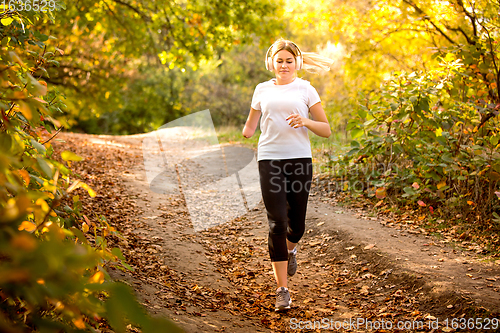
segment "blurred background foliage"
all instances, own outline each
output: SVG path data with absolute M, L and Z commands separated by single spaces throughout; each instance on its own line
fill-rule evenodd
M 316 51 L 336 60 L 330 72 L 318 75 L 299 73 L 317 88 L 333 129 L 333 138 L 319 140 L 320 171 L 343 183 L 342 191 L 373 200 L 376 209 L 403 207 L 428 218 L 440 230 L 450 227 L 486 245 L 498 254 L 500 224 L 499 107 L 500 66 L 499 52 L 500 5 L 498 1 L 376 0 L 285 0 L 277 2 L 267 0 L 189 1 L 104 0 L 54 1 L 54 11 L 19 11 L 3 8 L 0 13 L 0 272 L 0 329 L 5 332 L 46 331 L 76 331 L 96 327 L 104 317 L 116 332 L 124 330 L 123 323 L 133 323 L 147 330 L 155 326 L 176 329 L 168 322 L 157 323 L 141 311 L 126 287 L 110 282 L 102 265 L 104 261 L 128 270 L 121 252 L 106 247 L 106 235 L 120 235 L 104 220 L 92 226 L 85 224 L 78 197 L 72 191 L 81 186 L 91 195 L 96 194 L 71 171 L 71 164 L 80 158 L 68 151 L 56 157 L 49 141 L 61 129 L 88 133 L 129 134 L 151 131 L 185 114 L 210 109 L 216 126 L 241 129 L 246 118 L 255 85 L 273 76 L 264 68 L 264 53 L 278 36 L 293 40 L 305 51 Z M 88 232 L 102 241 L 87 242 Z M 60 207 L 68 198 L 73 204 Z M 473 238 L 469 230 L 478 231 Z

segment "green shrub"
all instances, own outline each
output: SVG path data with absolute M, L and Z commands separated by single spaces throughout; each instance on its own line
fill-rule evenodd
M 105 265 L 125 269 L 130 269 L 119 249 L 108 247 L 106 237 L 120 235 L 103 219 L 97 224 L 83 223 L 80 198 L 72 192 L 78 188 L 85 188 L 92 197 L 96 193 L 71 171 L 70 164 L 82 159 L 68 150 L 55 157 L 50 141 L 63 126 L 56 118 L 64 107 L 59 92 L 40 80 L 42 73 L 47 73 L 48 66 L 58 66 L 56 58 L 60 50 L 50 46 L 47 41 L 55 37 L 43 35 L 32 29 L 31 22 L 41 20 L 52 21 L 52 13 L 31 12 L 19 13 L 4 9 L 0 17 L 0 188 L 0 332 L 73 332 L 93 330 L 93 327 L 108 326 L 117 332 L 125 332 L 127 325 L 131 324 L 142 328 L 144 332 L 173 331 L 177 328 L 168 321 L 150 318 L 133 297 L 132 291 L 125 285 L 112 282 L 104 269 Z M 86 236 L 89 232 L 93 233 L 94 242 L 88 242 Z M 66 204 L 68 198 L 73 207 Z

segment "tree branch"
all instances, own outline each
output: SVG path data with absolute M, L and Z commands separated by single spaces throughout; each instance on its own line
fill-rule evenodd
M 495 55 L 492 43 L 492 39 L 489 31 L 483 24 L 479 22 L 481 26 L 486 32 L 488 36 L 488 40 L 490 48 L 491 55 L 492 61 L 496 74 L 497 94 L 496 98 L 494 98 L 498 104 L 500 101 L 500 72 L 495 59 Z M 486 84 L 487 83 L 489 81 L 485 80 Z M 493 97 L 495 97 L 494 94 Z M 486 80 L 486 75 L 485 78 Z
M 106 6 L 108 10 L 116 20 L 124 29 L 131 39 L 133 39 L 133 35 L 130 31 L 126 25 L 124 25 L 118 17 L 110 7 L 106 1 L 104 0 L 103 1 L 103 2 Z
M 457 0 L 457 4 L 460 5 L 461 8 L 465 14 L 470 20 L 473 28 L 473 33 L 476 38 L 477 36 L 476 16 L 468 12 L 465 7 L 462 0 Z M 471 44 L 470 42 L 469 44 Z M 468 41 L 469 43 L 469 40 Z
M 146 22 L 151 22 L 151 18 L 147 15 L 137 8 L 128 3 L 121 0 L 110 0 L 116 3 L 124 6 L 127 7 L 136 13 Z
M 431 24 L 439 33 L 440 34 L 453 45 L 454 45 L 458 44 L 454 41 L 443 31 L 431 20 L 429 15 L 426 14 L 426 13 L 410 0 L 404 0 L 402 1 L 414 8 L 419 16 L 423 17 L 423 19 Z

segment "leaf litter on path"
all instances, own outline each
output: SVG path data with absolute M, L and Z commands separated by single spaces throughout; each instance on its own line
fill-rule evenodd
M 293 302 L 291 310 L 284 313 L 274 313 L 275 285 L 267 250 L 267 224 L 263 205 L 227 223 L 196 233 L 192 229 L 184 198 L 180 195 L 172 195 L 159 201 L 151 196 L 143 182 L 142 187 L 129 180 L 141 170 L 140 140 L 132 137 L 109 137 L 116 145 L 92 144 L 93 136 L 66 134 L 61 136 L 66 142 L 55 144 L 59 149 L 72 151 L 87 159 L 74 164 L 76 170 L 98 194 L 93 200 L 82 195 L 83 210 L 90 221 L 103 216 L 124 235 L 124 239 L 110 238 L 110 242 L 119 247 L 135 271 L 118 275 L 127 283 L 132 284 L 150 311 L 168 315 L 188 331 L 293 331 L 293 323 L 300 322 L 305 324 L 327 318 L 328 323 L 360 318 L 366 321 L 427 322 L 426 316 L 445 317 L 459 317 L 472 312 L 482 314 L 466 296 L 449 293 L 446 300 L 433 298 L 433 292 L 420 277 L 401 270 L 397 263 L 386 258 L 372 242 L 364 246 L 351 243 L 349 236 L 328 228 L 322 219 L 327 212 L 319 211 L 315 214 L 308 214 L 308 230 L 299 246 L 298 259 L 299 271 L 288 280 Z M 310 204 L 313 208 L 316 200 L 324 201 L 313 195 Z M 433 331 L 426 327 L 423 331 Z

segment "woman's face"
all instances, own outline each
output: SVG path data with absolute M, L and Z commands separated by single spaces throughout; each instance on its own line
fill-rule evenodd
M 280 83 L 288 83 L 292 82 L 295 76 L 296 66 L 295 59 L 292 53 L 286 50 L 280 50 L 274 57 L 273 61 L 274 71 L 277 78 Z

